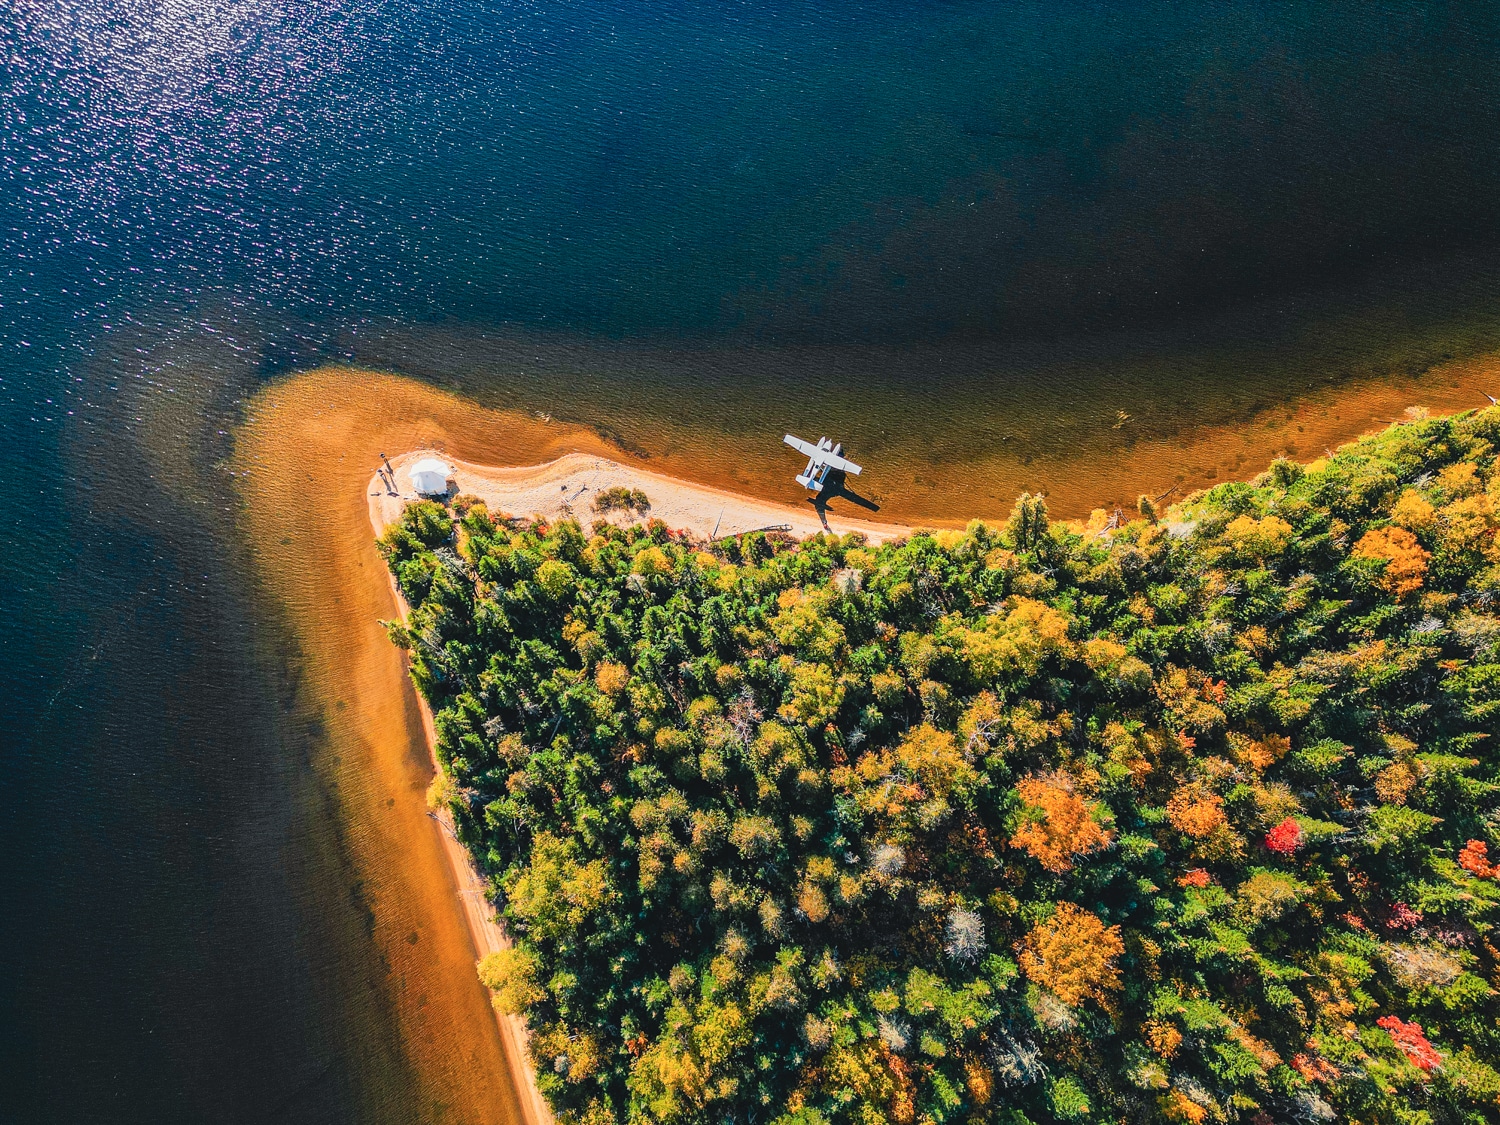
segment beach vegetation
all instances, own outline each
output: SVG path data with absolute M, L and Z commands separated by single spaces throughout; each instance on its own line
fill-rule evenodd
M 591 505 L 596 513 L 605 514 L 616 512 L 638 515 L 643 515 L 649 511 L 651 506 L 647 494 L 642 490 L 619 486 L 615 486 L 599 491 Z

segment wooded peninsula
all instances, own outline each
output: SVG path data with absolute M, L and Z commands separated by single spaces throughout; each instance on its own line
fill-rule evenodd
M 539 1087 L 562 1123 L 727 1122 L 768 1125 L 1069 1121 L 1481 1123 L 1500 1113 L 1497 920 L 1500 916 L 1500 471 L 1500 410 L 1404 422 L 1308 465 L 1280 459 L 1252 482 L 1223 484 L 1168 508 L 1066 524 L 1023 495 L 1006 524 L 920 534 L 874 548 L 858 537 L 745 535 L 709 544 L 652 522 L 516 520 L 469 498 L 411 503 L 379 544 L 412 613 L 389 628 L 435 716 L 440 774 L 431 793 L 483 870 L 515 945 L 479 965 L 499 1007 L 526 1017 Z

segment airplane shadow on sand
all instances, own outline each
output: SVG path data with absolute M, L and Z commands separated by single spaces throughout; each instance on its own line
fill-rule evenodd
M 842 498 L 859 507 L 871 512 L 879 512 L 880 506 L 872 500 L 861 495 L 848 486 L 846 474 L 839 470 L 831 470 L 822 490 L 816 497 L 809 497 L 807 502 L 814 507 L 824 528 L 829 529 L 827 516 L 830 502 L 835 499 Z

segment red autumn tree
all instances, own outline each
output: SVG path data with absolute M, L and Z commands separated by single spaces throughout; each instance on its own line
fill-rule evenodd
M 1458 854 L 1457 861 L 1460 867 L 1481 878 L 1496 877 L 1497 869 L 1488 859 L 1487 843 L 1477 840 L 1469 840 Z
M 1279 854 L 1289 855 L 1295 852 L 1302 844 L 1302 830 L 1295 819 L 1288 817 L 1269 832 L 1265 838 L 1265 846 L 1270 850 Z
M 1442 1063 L 1441 1057 L 1426 1038 L 1420 1025 L 1414 1022 L 1405 1022 L 1395 1015 L 1388 1015 L 1376 1020 L 1378 1026 L 1388 1031 L 1397 1046 L 1416 1067 L 1428 1072 L 1440 1068 Z

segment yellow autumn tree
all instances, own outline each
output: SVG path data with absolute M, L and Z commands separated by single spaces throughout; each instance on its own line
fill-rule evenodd
M 1069 651 L 1068 620 L 1061 612 L 1042 602 L 1027 598 L 1013 598 L 1008 613 L 985 616 L 974 629 L 955 625 L 948 630 L 956 642 L 959 653 L 980 683 L 990 683 L 1003 674 L 1034 675 L 1048 656 Z
M 1383 561 L 1387 564 L 1379 580 L 1380 586 L 1398 600 L 1421 588 L 1426 575 L 1429 552 L 1423 548 L 1412 533 L 1403 528 L 1393 526 L 1368 530 L 1354 547 L 1352 554 L 1356 557 Z
M 1021 967 L 1029 979 L 1056 995 L 1062 1002 L 1071 1006 L 1088 998 L 1107 1004 L 1110 994 L 1122 987 L 1115 961 L 1125 950 L 1118 926 L 1107 926 L 1093 913 L 1070 903 L 1060 902 L 1050 918 L 1032 928 L 1021 944 L 1019 959 Z
M 1482 486 L 1478 476 L 1476 467 L 1471 461 L 1458 461 L 1446 467 L 1438 473 L 1436 484 L 1447 497 L 1461 497 L 1470 495 L 1479 490 Z
M 1495 512 L 1488 497 L 1483 494 L 1459 498 L 1441 509 L 1441 543 L 1444 549 L 1455 554 L 1481 551 L 1492 539 L 1496 522 Z
M 958 725 L 958 736 L 966 751 L 972 754 L 994 742 L 997 737 L 1004 713 L 996 696 L 991 691 L 980 692 L 963 714 Z
M 493 993 L 492 1002 L 502 1012 L 523 1015 L 530 1006 L 545 998 L 546 994 L 536 979 L 541 969 L 540 961 L 535 953 L 522 948 L 509 948 L 488 953 L 478 964 L 478 974 L 481 981 Z
M 1069 780 L 1063 777 L 1044 778 L 1028 777 L 1017 784 L 1017 792 L 1026 807 L 1026 821 L 1011 839 L 1012 846 L 1024 850 L 1035 858 L 1050 872 L 1060 873 L 1072 868 L 1074 857 L 1089 854 L 1106 846 L 1113 836 L 1093 818 L 1094 806 L 1075 793 Z
M 629 681 L 629 671 L 623 664 L 609 662 L 604 662 L 599 665 L 595 674 L 595 683 L 599 690 L 607 696 L 616 696 L 623 692 Z
M 859 1112 L 855 1120 L 867 1122 L 889 1121 L 901 1125 L 910 1125 L 916 1118 L 916 1087 L 905 1059 L 893 1054 L 882 1044 L 867 1041 L 849 1045 L 836 1045 L 824 1059 L 822 1085 L 826 1092 L 846 1097 L 852 1092 Z
M 632 563 L 631 572 L 647 577 L 669 574 L 672 569 L 672 561 L 662 549 L 654 545 L 648 545 L 636 553 Z
M 792 667 L 790 677 L 790 699 L 779 708 L 779 715 L 789 722 L 799 722 L 811 727 L 820 726 L 832 720 L 842 703 L 845 695 L 844 685 L 837 679 L 829 666 L 819 663 L 798 663 Z
M 751 1043 L 752 1025 L 743 1008 L 736 1003 L 694 1002 L 679 999 L 665 1012 L 663 1033 L 632 1065 L 627 1082 L 630 1091 L 644 1102 L 655 1120 L 665 1123 L 708 1116 L 704 1110 L 735 1095 L 740 1081 L 734 1057 Z
M 1188 1125 L 1201 1125 L 1208 1115 L 1208 1111 L 1189 1098 L 1179 1090 L 1174 1089 L 1158 1100 L 1159 1109 L 1167 1120 Z
M 1249 558 L 1262 558 L 1279 554 L 1285 549 L 1293 535 L 1293 529 L 1289 523 L 1274 515 L 1259 519 L 1246 515 L 1241 515 L 1232 520 L 1224 529 L 1224 542 L 1236 553 Z
M 610 864 L 600 858 L 581 863 L 578 841 L 571 839 L 562 839 L 550 833 L 539 833 L 534 840 L 530 864 L 509 879 L 505 888 L 512 911 L 528 925 L 531 936 L 544 940 L 554 940 L 579 930 L 595 915 L 607 910 L 615 901 L 617 893 L 610 875 Z
M 779 612 L 770 620 L 769 625 L 779 644 L 784 650 L 805 652 L 816 661 L 833 661 L 846 646 L 846 636 L 843 627 L 826 615 L 828 595 L 816 597 L 807 595 L 797 586 L 781 592 L 778 600 Z
M 979 776 L 965 757 L 952 734 L 924 723 L 910 730 L 895 748 L 865 754 L 850 773 L 839 772 L 834 780 L 855 784 L 861 791 L 861 804 L 870 811 L 886 815 L 899 815 L 907 803 L 932 798 L 943 800 L 971 788 Z M 904 784 L 892 786 L 886 782 L 898 774 L 906 780 Z
M 1400 497 L 1392 509 L 1391 518 L 1396 525 L 1414 533 L 1426 531 L 1433 526 L 1435 519 L 1435 508 L 1420 491 L 1408 488 Z

